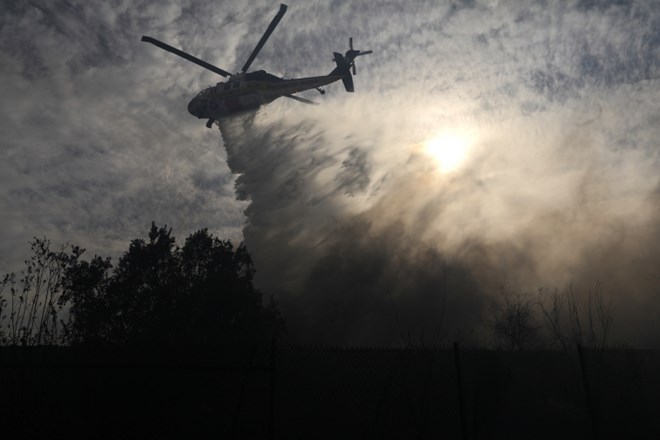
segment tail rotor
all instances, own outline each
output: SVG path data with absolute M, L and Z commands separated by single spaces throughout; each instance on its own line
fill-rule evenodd
M 347 92 L 354 92 L 354 87 L 351 72 L 354 76 L 357 72 L 355 64 L 355 58 L 373 53 L 371 50 L 365 51 L 356 50 L 353 46 L 353 40 L 352 36 L 349 40 L 349 50 L 343 55 L 334 51 L 333 56 L 334 54 L 333 60 L 337 66 L 330 74 L 333 75 L 340 75 L 345 88 Z
M 353 44 L 353 37 L 349 37 L 349 43 L 350 51 L 354 51 Z M 353 61 L 352 66 L 352 74 L 355 75 L 357 74 L 355 63 Z
M 353 46 L 353 37 L 349 37 L 349 50 L 345 53 L 345 57 L 347 61 L 350 65 L 352 70 L 352 75 L 356 75 L 357 71 L 354 59 L 359 56 L 367 55 L 373 53 L 371 50 L 363 51 L 355 50 Z

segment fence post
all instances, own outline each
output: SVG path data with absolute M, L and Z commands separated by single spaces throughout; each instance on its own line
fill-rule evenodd
M 240 413 L 244 399 L 245 392 L 248 384 L 248 379 L 252 368 L 254 364 L 254 359 L 256 355 L 258 348 L 258 344 L 255 344 L 250 355 L 248 367 L 244 371 L 242 383 L 238 400 L 236 406 L 231 426 L 231 436 L 235 437 L 240 415 Z
M 457 382 L 458 394 L 458 398 L 459 412 L 461 428 L 461 436 L 462 440 L 468 440 L 467 422 L 464 407 L 464 399 L 462 381 L 460 364 L 458 343 L 454 341 L 453 345 Z
M 577 349 L 580 366 L 583 385 L 587 403 L 587 407 L 592 427 L 592 431 L 594 440 L 598 440 L 599 437 L 598 432 L 598 426 L 595 413 L 591 391 L 586 370 L 582 346 L 580 343 L 577 343 Z
M 274 439 L 274 421 L 275 413 L 274 409 L 275 403 L 275 395 L 276 373 L 277 338 L 273 336 L 271 344 L 270 363 L 269 403 L 268 426 L 268 431 L 267 436 L 270 440 Z

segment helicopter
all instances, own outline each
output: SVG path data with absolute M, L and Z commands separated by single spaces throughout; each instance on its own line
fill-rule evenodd
M 270 74 L 263 70 L 247 72 L 254 60 L 288 9 L 285 4 L 281 4 L 278 12 L 253 50 L 239 73 L 231 73 L 149 36 L 142 36 L 141 41 L 149 43 L 181 57 L 228 79 L 215 85 L 202 90 L 188 103 L 188 112 L 200 119 L 207 119 L 206 127 L 210 128 L 220 118 L 238 113 L 256 110 L 263 105 L 271 102 L 280 97 L 286 97 L 307 104 L 316 105 L 317 103 L 295 95 L 299 92 L 314 89 L 323 95 L 325 91 L 321 87 L 341 80 L 347 92 L 355 92 L 351 72 L 356 75 L 355 58 L 372 53 L 372 50 L 362 51 L 353 49 L 353 37 L 349 38 L 349 50 L 343 55 L 333 51 L 336 67 L 327 75 L 294 79 L 286 79 Z

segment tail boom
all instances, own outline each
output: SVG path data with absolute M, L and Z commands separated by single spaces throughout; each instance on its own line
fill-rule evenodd
M 337 66 L 329 75 L 337 75 L 341 76 L 342 81 L 347 92 L 354 92 L 354 86 L 350 69 L 350 64 L 340 53 L 334 52 L 334 60 Z

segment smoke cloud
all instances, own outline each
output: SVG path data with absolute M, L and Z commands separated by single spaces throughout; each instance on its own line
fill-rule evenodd
M 464 112 L 437 116 L 432 99 L 419 97 L 371 94 L 335 100 L 317 109 L 293 109 L 286 114 L 270 110 L 221 122 L 221 129 L 230 169 L 237 174 L 236 189 L 239 199 L 249 201 L 244 238 L 255 259 L 258 286 L 278 300 L 289 323 L 290 338 L 300 342 L 372 344 L 435 343 L 457 339 L 483 343 L 483 321 L 502 286 L 534 293 L 539 287 L 564 289 L 571 284 L 579 295 L 600 282 L 613 305 L 617 341 L 651 344 L 658 335 L 648 332 L 659 304 L 660 218 L 657 151 L 638 144 L 646 134 L 627 129 L 624 111 L 612 104 L 621 97 L 601 95 L 552 105 L 532 114 L 509 112 L 500 117 Z M 623 86 L 619 92 L 640 103 L 649 105 L 648 88 Z M 439 150 L 461 149 L 462 156 L 446 165 L 429 146 L 440 142 Z

